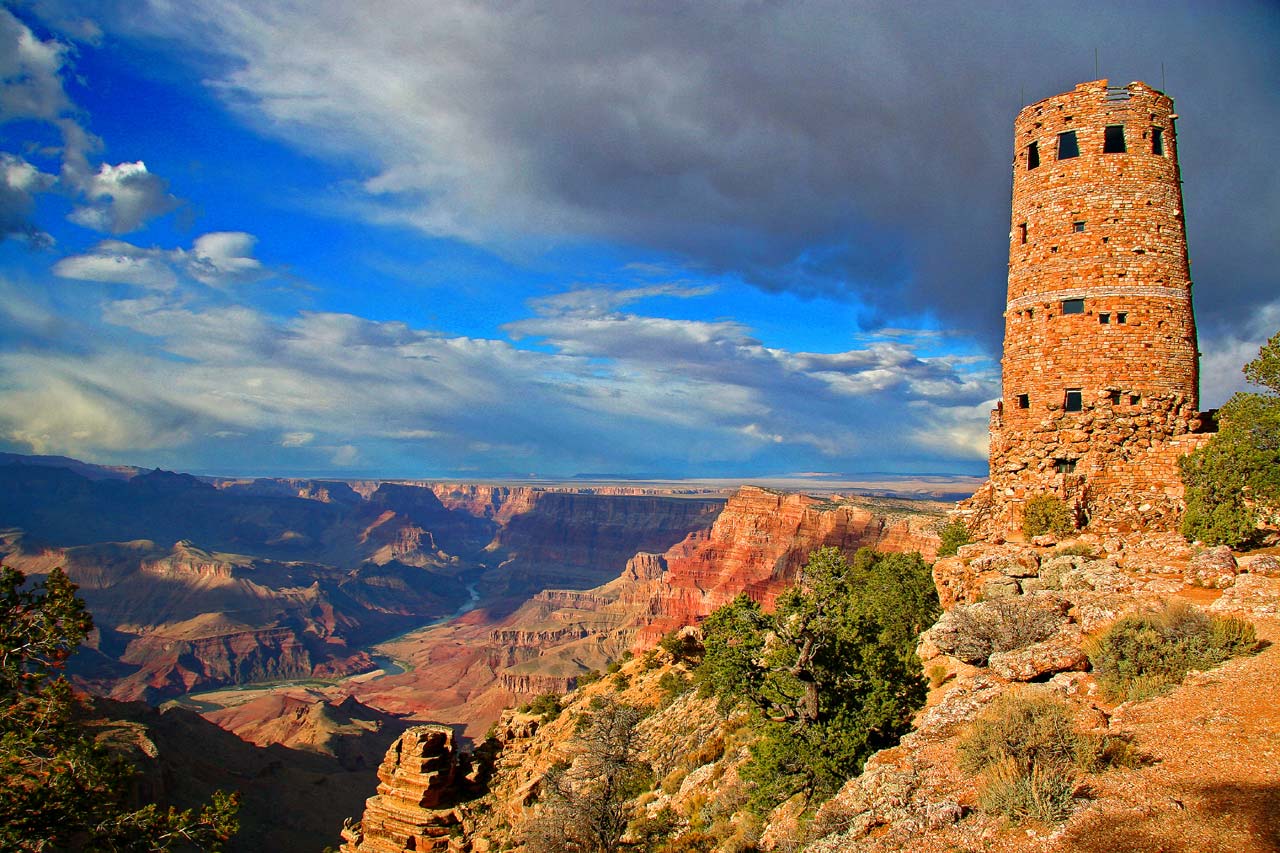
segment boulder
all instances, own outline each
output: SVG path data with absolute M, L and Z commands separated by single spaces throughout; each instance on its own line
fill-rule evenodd
M 1218 546 L 1203 550 L 1191 558 L 1184 574 L 1184 580 L 1189 584 L 1202 587 L 1224 589 L 1233 585 L 1239 570 L 1238 563 L 1228 546 Z
M 983 600 L 989 600 L 1019 596 L 1022 591 L 1019 583 L 1015 578 L 1000 576 L 987 581 L 980 587 Z
M 1270 577 L 1280 577 L 1280 559 L 1272 555 L 1256 555 L 1254 556 L 1242 556 L 1238 558 L 1237 563 L 1242 572 Z
M 1053 637 L 1020 649 L 991 655 L 989 665 L 993 672 L 1003 678 L 1013 681 L 1031 681 L 1049 674 L 1072 671 L 1082 671 L 1088 668 L 1088 657 L 1081 648 L 1082 636 L 1080 629 L 1075 626 L 1068 626 Z
M 1280 619 L 1280 578 L 1264 576 L 1257 574 L 1245 574 L 1239 576 L 1232 587 L 1224 591 L 1220 598 L 1209 607 L 1210 611 L 1221 614 L 1241 616 L 1254 619 L 1261 618 Z

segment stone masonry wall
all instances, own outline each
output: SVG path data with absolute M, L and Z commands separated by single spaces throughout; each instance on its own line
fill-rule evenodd
M 1172 529 L 1181 515 L 1183 495 L 1176 460 L 1203 442 L 1208 420 L 1198 413 L 1198 359 L 1172 99 L 1140 82 L 1113 88 L 1100 79 L 1022 109 L 1015 122 L 1015 150 L 1002 397 L 991 418 L 990 482 L 961 508 L 975 532 L 988 537 L 1020 528 L 1024 501 L 1038 494 L 1058 495 L 1075 511 L 1077 524 L 1098 530 Z M 1113 142 L 1123 134 L 1124 152 L 1104 151 L 1109 127 Z M 1074 153 L 1063 133 L 1074 133 Z

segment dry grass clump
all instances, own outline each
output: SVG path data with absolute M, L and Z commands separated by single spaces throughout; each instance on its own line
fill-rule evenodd
M 1049 824 L 1060 822 L 1069 814 L 1082 772 L 1094 772 L 1113 766 L 1135 766 L 1140 758 L 1125 739 L 1076 731 L 1072 708 L 1058 699 L 1007 695 L 1000 698 L 976 720 L 958 747 L 959 765 L 967 772 L 979 775 L 979 806 L 986 812 L 1002 815 L 1013 821 L 1035 820 Z
M 1252 653 L 1259 647 L 1253 625 L 1242 619 L 1208 614 L 1185 602 L 1172 602 L 1160 613 L 1127 617 L 1118 621 L 1089 645 L 1088 651 L 1096 679 L 1108 697 L 1115 700 L 1142 700 L 1163 692 L 1182 681 L 1188 672 L 1212 668 L 1235 656 Z

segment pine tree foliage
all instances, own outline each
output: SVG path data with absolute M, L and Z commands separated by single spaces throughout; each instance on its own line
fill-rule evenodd
M 132 770 L 94 741 L 82 726 L 84 710 L 59 670 L 92 628 L 92 619 L 62 569 L 53 569 L 42 583 L 26 584 L 24 574 L 5 566 L 0 569 L 0 791 L 0 849 L 19 851 L 83 850 L 88 851 L 126 851 L 217 850 L 236 830 L 236 797 L 219 792 L 200 812 L 162 809 L 153 804 L 137 809 L 128 803 Z
M 745 702 L 756 714 L 764 736 L 753 750 L 753 760 L 742 773 L 755 784 L 757 806 L 766 807 L 800 790 L 812 797 L 829 796 L 846 778 L 857 773 L 869 754 L 891 745 L 909 729 L 912 713 L 923 703 L 927 686 L 914 650 L 920 633 L 937 619 L 938 603 L 929 568 L 917 554 L 880 554 L 864 548 L 849 563 L 836 547 L 815 550 L 794 586 L 779 597 L 774 614 L 765 613 L 757 603 L 742 595 L 707 618 L 703 625 L 706 654 L 696 676 L 703 694 L 716 694 L 723 707 Z
M 1279 331 L 1261 348 L 1258 357 L 1245 366 L 1244 373 L 1250 381 L 1269 389 L 1270 393 L 1236 393 L 1220 410 L 1220 430 L 1205 446 L 1179 461 L 1182 477 L 1186 489 L 1186 510 L 1181 531 L 1187 538 L 1214 544 L 1241 545 L 1256 537 L 1259 523 L 1280 508 L 1280 335 Z

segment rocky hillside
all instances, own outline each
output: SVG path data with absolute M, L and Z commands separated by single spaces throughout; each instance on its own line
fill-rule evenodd
M 551 779 L 584 759 L 584 736 L 594 716 L 617 704 L 642 708 L 633 755 L 652 772 L 628 806 L 631 821 L 624 839 L 642 849 L 700 850 L 931 851 L 1274 850 L 1280 834 L 1275 781 L 1280 775 L 1280 590 L 1280 560 L 1269 554 L 1236 555 L 1224 549 L 1194 550 L 1172 535 L 1125 540 L 1089 536 L 1052 546 L 971 545 L 933 567 L 948 612 L 921 640 L 920 654 L 933 687 L 913 730 L 900 745 L 873 755 L 863 772 L 815 813 L 792 801 L 763 816 L 746 808 L 749 791 L 738 774 L 753 738 L 744 716 L 725 715 L 687 690 L 688 665 L 657 651 L 631 659 L 610 676 L 563 696 L 559 715 L 507 712 L 477 754 L 489 758 L 494 773 L 483 796 L 459 787 L 449 805 L 452 852 L 534 848 L 548 814 Z M 1223 665 L 1175 679 L 1173 686 L 1117 697 L 1106 674 L 1093 670 L 1097 638 L 1126 616 L 1173 613 L 1185 625 L 1224 615 L 1245 620 L 1259 639 Z M 978 733 L 1015 700 L 1062 714 L 1061 734 L 1077 745 L 1076 762 L 1062 769 L 1061 814 L 1050 820 L 1005 818 L 991 799 L 992 771 L 974 769 L 965 757 Z M 1086 761 L 1080 744 L 1094 745 Z

